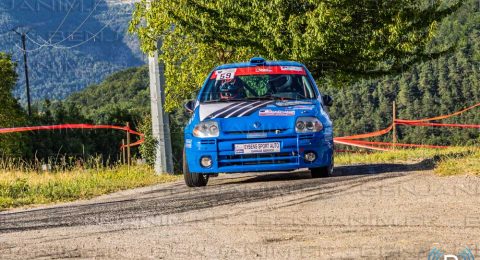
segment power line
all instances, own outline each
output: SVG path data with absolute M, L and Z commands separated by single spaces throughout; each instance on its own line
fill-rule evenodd
M 57 49 L 70 49 L 78 47 L 86 43 L 91 41 L 91 40 L 95 38 L 113 22 L 113 19 L 111 20 L 95 34 L 93 36 L 86 40 L 78 44 L 71 46 L 66 47 L 64 46 L 59 46 L 55 45 L 51 46 L 52 48 Z
M 89 14 L 82 22 L 70 35 L 66 37 L 62 40 L 58 42 L 52 44 L 50 41 L 55 35 L 58 31 L 58 30 L 52 35 L 48 41 L 49 42 L 45 41 L 42 37 L 40 37 L 46 44 L 44 45 L 54 47 L 52 46 L 60 44 L 64 42 L 74 35 L 88 20 L 94 13 L 99 5 L 101 1 L 97 1 L 91 12 Z
M 70 13 L 73 9 L 73 8 L 75 5 L 76 1 L 74 0 L 74 1 L 67 13 L 64 17 L 60 24 L 57 28 L 55 32 L 52 34 L 48 40 L 48 42 L 50 42 L 52 38 L 53 38 L 63 25 L 67 19 Z
M 72 4 L 67 12 L 67 13 L 63 18 L 61 22 L 57 27 L 56 31 L 49 37 L 48 41 L 41 39 L 46 43 L 51 41 L 51 40 L 65 23 L 69 15 L 73 9 L 75 5 L 75 0 L 73 4 Z M 48 46 L 50 44 L 41 44 L 34 40 L 26 34 L 25 36 L 31 41 L 35 44 L 39 46 L 39 47 L 33 50 L 29 50 L 28 52 L 34 52 L 43 48 L 44 47 Z M 16 47 L 20 49 L 20 45 L 19 47 L 16 43 L 15 45 Z M 28 50 L 22 49 L 23 51 L 27 51 Z
M 32 38 L 27 35 L 26 37 L 35 44 L 39 46 L 38 48 L 31 50 L 27 50 L 27 52 L 34 52 L 45 47 L 49 47 L 55 49 L 61 49 L 65 50 L 66 49 L 70 49 L 78 47 L 87 43 L 94 39 L 101 33 L 109 26 L 113 23 L 114 19 L 112 19 L 106 24 L 97 32 L 91 36 L 91 37 L 80 43 L 76 44 L 72 46 L 59 46 L 55 44 L 56 45 L 43 45 L 39 43 Z M 23 51 L 23 49 L 17 44 L 14 45 L 19 49 Z
M 40 45 L 38 48 L 30 50 L 25 50 L 17 44 L 15 44 L 15 47 L 20 50 L 25 52 L 30 53 L 37 51 L 48 46 L 45 45 Z M 27 36 L 26 35 L 26 39 L 28 37 L 29 40 L 31 40 L 31 38 Z M 38 45 L 38 43 L 34 42 L 34 43 Z
M 37 45 L 42 47 L 46 47 L 49 45 L 42 44 L 33 39 L 32 37 L 28 36 L 28 33 L 26 36 L 28 40 Z
M 25 33 L 25 37 L 29 40 L 33 42 L 35 44 L 39 46 L 38 48 L 31 50 L 27 50 L 21 47 L 17 44 L 15 44 L 15 47 L 23 52 L 25 52 L 29 53 L 34 52 L 43 48 L 47 46 L 48 45 L 44 45 L 40 44 L 32 39 L 33 38 L 29 37 L 27 33 Z M 13 31 L 17 33 L 17 34 L 19 33 L 15 31 L 15 29 L 10 30 Z
M 54 34 L 52 34 L 48 40 L 42 39 L 44 38 L 39 35 L 36 36 L 41 39 L 45 43 L 41 43 L 26 34 L 26 38 L 33 43 L 39 47 L 31 50 L 25 50 L 21 48 L 18 44 L 15 44 L 16 47 L 21 50 L 27 52 L 34 52 L 39 50 L 45 47 L 50 47 L 56 49 L 70 49 L 78 47 L 83 45 L 93 40 L 110 25 L 113 23 L 114 17 L 106 24 L 96 33 L 91 37 L 80 43 L 76 44 L 72 46 L 61 46 L 59 45 L 74 36 L 74 35 L 90 18 L 94 13 L 99 5 L 101 1 L 97 1 L 91 12 L 89 14 L 76 29 L 72 32 L 66 37 L 60 41 L 52 44 L 51 40 L 63 25 L 71 11 L 76 4 L 72 4 L 69 10 L 58 27 Z

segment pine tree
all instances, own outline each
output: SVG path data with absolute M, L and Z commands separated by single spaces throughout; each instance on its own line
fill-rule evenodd
M 17 80 L 17 75 L 15 71 L 15 65 L 11 60 L 10 56 L 0 52 L 0 128 L 16 127 L 23 126 L 26 122 L 26 117 L 24 112 L 18 103 L 16 99 L 13 98 L 12 92 Z M 19 156 L 24 154 L 27 149 L 25 135 L 21 134 L 9 134 L 1 135 L 0 133 L 0 156 Z

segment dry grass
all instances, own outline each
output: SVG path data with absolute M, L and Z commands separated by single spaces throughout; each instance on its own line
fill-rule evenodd
M 476 147 L 457 147 L 459 148 L 439 149 L 401 149 L 385 152 L 375 152 L 367 154 L 344 153 L 336 155 L 335 160 L 336 165 L 368 164 L 383 163 L 412 163 L 421 161 L 427 159 L 432 159 L 435 163 L 435 173 L 444 176 L 462 174 L 467 174 L 480 175 L 480 148 Z
M 480 151 L 476 151 L 469 155 L 464 157 L 456 157 L 446 158 L 440 161 L 437 165 L 435 172 L 440 175 L 445 176 L 455 175 L 459 174 L 480 175 Z
M 134 166 L 129 168 L 125 166 L 117 166 L 112 168 L 80 169 L 76 169 L 52 173 L 42 172 L 11 170 L 4 170 L 0 172 L 0 210 L 16 207 L 34 204 L 44 204 L 82 199 L 86 199 L 105 194 L 127 189 L 146 186 L 154 184 L 174 181 L 178 180 L 181 176 L 163 175 L 157 176 L 150 167 L 144 166 Z

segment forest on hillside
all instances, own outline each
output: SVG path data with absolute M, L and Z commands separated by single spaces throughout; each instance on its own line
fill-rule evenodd
M 323 92 L 334 96 L 335 104 L 330 111 L 335 122 L 337 136 L 342 136 L 374 131 L 386 128 L 392 123 L 392 103 L 396 101 L 399 119 L 419 119 L 448 114 L 465 108 L 480 102 L 480 7 L 477 1 L 470 1 L 470 4 L 463 7 L 454 15 L 444 20 L 440 26 L 432 45 L 446 45 L 455 44 L 456 50 L 438 58 L 407 67 L 400 74 L 385 76 L 379 79 L 362 80 L 352 85 L 340 87 L 325 84 Z M 478 145 L 480 141 L 480 131 L 476 129 L 467 129 L 435 128 L 400 126 L 398 133 L 400 142 L 443 145 Z M 459 116 L 441 121 L 445 123 L 480 124 L 480 111 L 476 109 Z M 390 136 L 385 136 L 384 140 L 392 140 Z

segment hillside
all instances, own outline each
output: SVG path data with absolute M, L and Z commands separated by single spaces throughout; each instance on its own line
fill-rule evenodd
M 27 49 L 29 50 L 29 58 L 31 89 L 32 98 L 36 100 L 49 99 L 63 99 L 72 93 L 80 90 L 91 84 L 99 83 L 108 75 L 125 68 L 144 64 L 144 58 L 138 47 L 136 39 L 126 33 L 134 1 L 85 1 L 81 0 L 69 1 L 58 0 L 44 1 L 31 0 L 19 1 L 8 0 L 0 2 L 0 51 L 11 53 L 20 66 L 17 67 L 20 77 L 14 95 L 25 100 L 24 91 L 23 61 L 19 47 L 21 43 L 19 35 L 7 31 L 13 28 L 17 28 L 28 31 Z
M 92 85 L 80 92 L 73 94 L 67 98 L 65 102 L 75 104 L 79 109 L 81 114 L 98 123 L 111 123 L 120 120 L 115 116 L 122 115 L 132 115 L 132 121 L 140 121 L 140 116 L 148 113 L 150 108 L 148 68 L 146 67 L 138 67 L 124 70 L 113 74 L 107 77 L 104 81 L 99 84 Z

